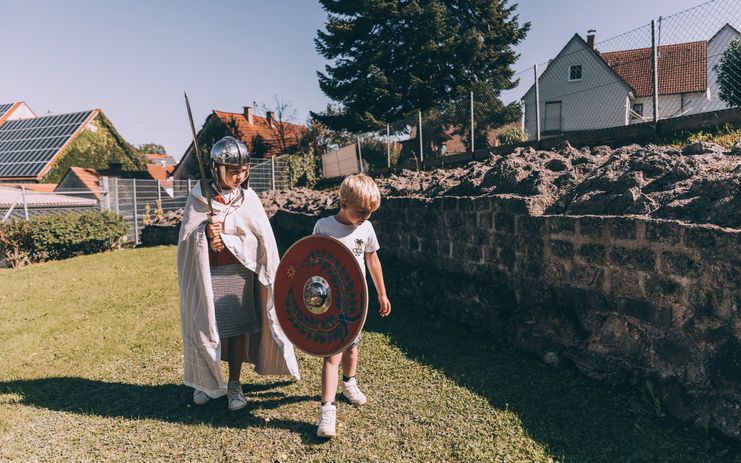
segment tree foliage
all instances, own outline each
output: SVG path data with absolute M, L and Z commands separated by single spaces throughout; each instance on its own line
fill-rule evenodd
M 153 143 L 146 143 L 138 146 L 137 145 L 137 149 L 142 153 L 149 154 L 166 154 L 166 150 L 164 146 L 159 144 Z
M 362 131 L 379 129 L 387 123 L 403 119 L 418 109 L 425 112 L 433 108 L 441 112 L 453 112 L 477 86 L 486 87 L 491 97 L 486 103 L 488 112 L 511 118 L 511 108 L 504 107 L 498 99 L 500 91 L 514 87 L 512 65 L 518 56 L 512 48 L 524 38 L 531 24 L 520 25 L 515 10 L 517 5 L 507 6 L 507 0 L 366 0 L 319 0 L 328 15 L 325 31 L 319 31 L 315 41 L 318 52 L 332 63 L 318 74 L 320 87 L 325 94 L 341 106 L 341 111 L 311 115 L 333 129 Z
M 724 52 L 720 62 L 715 68 L 718 73 L 719 93 L 719 97 L 730 106 L 735 107 L 741 106 L 741 40 L 735 38 Z

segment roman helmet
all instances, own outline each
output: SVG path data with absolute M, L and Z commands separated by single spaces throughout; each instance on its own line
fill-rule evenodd
M 250 159 L 250 155 L 246 146 L 242 141 L 230 136 L 226 136 L 214 144 L 210 152 L 210 167 L 213 180 L 224 178 L 227 166 L 249 166 Z

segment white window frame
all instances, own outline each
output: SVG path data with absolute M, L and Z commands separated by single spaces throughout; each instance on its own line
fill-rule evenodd
M 583 65 L 581 64 L 573 64 L 568 67 L 568 72 L 567 76 L 569 82 L 575 82 L 583 80 Z M 571 76 L 571 69 L 577 66 L 580 68 L 580 77 L 577 79 L 572 79 Z
M 644 103 L 632 103 L 631 106 L 631 111 L 639 116 L 640 117 L 633 117 L 636 118 L 643 118 L 644 116 L 644 112 L 645 106 L 644 108 Z M 641 107 L 641 111 L 640 112 L 636 111 L 635 107 L 638 105 L 642 106 Z

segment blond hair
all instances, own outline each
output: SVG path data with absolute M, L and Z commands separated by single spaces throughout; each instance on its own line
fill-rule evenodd
M 373 180 L 365 174 L 349 175 L 344 179 L 340 187 L 339 196 L 341 201 L 345 201 L 351 205 L 360 207 L 374 211 L 380 207 L 381 196 L 379 188 Z

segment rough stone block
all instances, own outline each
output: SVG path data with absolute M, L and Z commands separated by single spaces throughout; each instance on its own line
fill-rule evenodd
M 574 252 L 573 245 L 570 241 L 556 240 L 550 240 L 550 247 L 552 254 L 558 257 L 563 258 L 572 258 Z
M 444 210 L 449 211 L 457 211 L 458 209 L 459 198 L 455 197 L 446 196 L 441 199 L 441 205 Z
M 652 271 L 655 269 L 656 259 L 655 253 L 651 250 L 643 248 L 635 249 L 626 248 L 617 246 L 611 250 L 611 260 L 614 265 L 621 267 L 641 270 Z
M 651 323 L 659 327 L 663 327 L 667 328 L 671 326 L 672 316 L 671 308 L 668 307 L 656 306 L 644 300 L 632 298 L 618 298 L 616 301 L 616 306 L 618 313 Z
M 681 303 L 686 290 L 681 283 L 670 278 L 654 274 L 649 274 L 644 283 L 647 299 L 660 302 Z
M 681 237 L 681 228 L 679 224 L 670 222 L 648 221 L 645 224 L 645 229 L 646 239 L 651 242 L 674 244 L 678 244 Z
M 576 219 L 571 217 L 548 216 L 544 219 L 547 231 L 554 234 L 574 235 Z
M 524 214 L 528 213 L 527 201 L 521 198 L 505 197 L 500 196 L 492 198 L 492 206 L 503 211 L 519 214 Z
M 579 231 L 580 235 L 584 236 L 595 237 L 602 237 L 605 228 L 606 218 L 600 217 L 581 217 L 578 219 L 579 227 Z
M 527 215 L 520 215 L 516 217 L 516 225 L 517 233 L 526 239 L 539 239 L 542 235 L 542 231 L 545 221 L 540 217 L 535 217 Z
M 620 269 L 612 269 L 611 274 L 611 287 L 613 295 L 624 296 L 643 296 L 643 288 L 641 284 L 641 274 L 638 272 Z
M 659 267 L 661 271 L 676 275 L 688 277 L 696 277 L 702 275 L 702 262 L 698 259 L 682 253 L 676 252 L 663 252 L 660 256 L 660 260 Z
M 514 266 L 516 258 L 515 253 L 513 248 L 509 247 L 503 247 L 498 249 L 498 255 L 500 263 L 506 267 L 511 268 Z
M 478 264 L 483 263 L 484 257 L 483 248 L 480 246 L 475 246 L 471 245 L 467 247 L 467 255 L 466 257 L 469 262 Z
M 578 251 L 578 255 L 586 261 L 590 263 L 605 264 L 607 255 L 607 249 L 604 245 L 598 244 L 586 244 L 579 247 Z
M 445 213 L 445 225 L 452 230 L 456 230 L 463 226 L 464 226 L 464 221 L 462 216 L 459 211 L 449 211 Z
M 488 211 L 486 211 L 477 213 L 477 226 L 483 229 L 490 230 L 494 228 L 494 217 L 493 213 Z
M 570 281 L 571 280 L 577 287 L 598 289 L 602 287 L 604 278 L 604 273 L 602 269 L 594 267 L 576 265 L 572 268 Z
M 693 226 L 685 229 L 684 236 L 685 245 L 702 250 L 711 249 L 715 247 L 717 243 L 717 236 L 718 232 L 716 230 L 697 226 Z
M 635 219 L 627 218 L 612 218 L 609 223 L 609 228 L 611 236 L 614 238 L 629 240 L 635 240 L 637 235 L 636 230 L 637 221 Z
M 502 232 L 513 234 L 515 230 L 514 223 L 514 216 L 509 213 L 500 212 L 495 214 L 495 227 L 497 231 Z
M 483 229 L 478 228 L 469 232 L 467 237 L 468 242 L 472 244 L 480 246 L 488 244 L 491 238 L 492 234 L 490 231 Z

